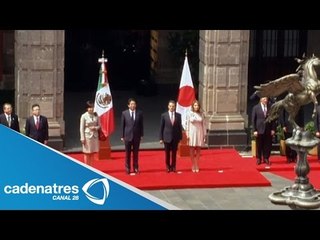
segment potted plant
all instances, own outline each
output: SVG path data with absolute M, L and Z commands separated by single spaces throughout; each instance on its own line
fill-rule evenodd
M 279 142 L 279 145 L 280 155 L 284 156 L 285 154 L 286 156 L 286 151 L 285 136 L 284 132 L 283 127 L 279 124 L 276 129 L 276 135 Z
M 316 136 L 316 128 L 314 122 L 315 121 L 310 121 L 306 123 L 304 129 L 304 130 L 309 131 L 310 131 L 310 133 L 314 136 Z M 316 144 L 316 146 L 307 152 L 311 155 L 317 155 L 318 152 L 317 149 L 318 146 Z

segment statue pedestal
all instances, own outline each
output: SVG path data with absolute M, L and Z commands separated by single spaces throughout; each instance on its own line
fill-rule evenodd
M 293 132 L 293 136 L 285 141 L 288 146 L 297 151 L 298 155 L 298 159 L 297 164 L 295 168 L 295 172 L 297 176 L 293 185 L 286 187 L 282 190 L 271 194 L 269 198 L 273 204 L 286 205 L 293 209 L 314 209 L 320 207 L 320 191 L 314 189 L 313 185 L 309 183 L 309 179 L 307 176 L 310 171 L 310 167 L 308 163 L 307 158 L 308 151 L 318 144 L 319 144 L 319 139 L 314 137 L 309 131 L 297 130 Z
M 109 137 L 107 137 L 106 141 L 102 141 L 98 142 L 100 143 L 100 149 L 98 155 L 98 160 L 106 160 L 111 159 L 111 148 L 109 140 Z
M 179 144 L 178 147 L 178 155 L 181 157 L 185 157 L 190 156 L 190 149 L 187 143 L 187 137 L 185 131 L 183 131 L 182 135 L 182 139 Z

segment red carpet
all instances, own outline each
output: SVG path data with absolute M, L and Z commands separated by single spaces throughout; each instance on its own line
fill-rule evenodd
M 146 190 L 161 189 L 196 188 L 234 187 L 247 187 L 268 186 L 272 185 L 266 178 L 262 176 L 256 168 L 255 162 L 250 159 L 241 157 L 235 149 L 222 149 L 220 150 L 201 150 L 200 173 L 193 173 L 191 170 L 191 161 L 189 157 L 178 157 L 177 162 L 177 173 L 167 173 L 165 169 L 164 150 L 148 151 L 140 151 L 139 156 L 139 166 L 140 174 L 134 175 L 127 175 L 125 172 L 124 162 L 125 152 L 112 152 L 110 160 L 95 161 L 93 167 L 140 189 Z M 83 153 L 67 155 L 81 161 L 83 161 Z
M 272 155 L 270 159 L 271 161 L 271 165 L 269 168 L 266 164 L 262 164 L 256 167 L 260 171 L 268 171 L 279 176 L 292 180 L 292 185 L 294 182 L 294 178 L 295 180 L 296 175 L 294 170 L 296 163 L 286 163 L 286 156 Z M 317 156 L 308 155 L 308 161 L 310 168 L 310 172 L 308 175 L 310 183 L 315 187 L 315 188 L 320 189 L 320 162 L 317 160 Z M 255 159 L 251 158 L 250 161 L 255 161 Z

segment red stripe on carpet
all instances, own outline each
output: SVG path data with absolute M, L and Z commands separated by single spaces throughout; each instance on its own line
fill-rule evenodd
M 308 173 L 309 181 L 316 189 L 320 189 L 320 170 L 311 170 L 309 174 Z M 294 180 L 296 177 L 296 175 L 294 171 L 275 171 L 271 173 L 273 173 L 279 176 L 286 178 L 290 180 L 292 180 L 292 184 L 294 184 Z
M 287 163 L 286 161 L 286 157 L 284 156 L 276 155 L 272 155 L 270 158 L 271 165 L 269 166 L 265 164 L 257 165 L 256 168 L 260 171 L 269 171 L 273 172 L 278 171 L 294 171 L 294 166 L 295 168 L 296 163 Z M 320 170 L 320 165 L 318 159 L 317 161 L 317 156 L 308 155 L 308 157 L 307 157 L 311 171 L 314 170 Z M 250 161 L 255 163 L 256 161 L 256 159 L 251 157 L 252 158 L 247 158 L 251 160 Z
M 191 161 L 189 157 L 177 157 L 177 173 L 167 173 L 165 167 L 164 150 L 150 151 L 139 151 L 139 166 L 140 174 L 131 176 L 126 174 L 124 164 L 125 152 L 111 152 L 111 160 L 95 161 L 93 167 L 114 177 L 140 189 L 146 190 L 161 189 L 196 188 L 238 187 L 246 187 L 271 186 L 271 183 L 263 176 L 259 172 L 256 168 L 255 162 L 251 161 L 247 158 L 242 158 L 235 149 L 223 149 L 219 150 L 202 150 L 200 161 L 200 173 L 193 173 L 191 170 Z M 69 156 L 78 160 L 83 161 L 83 153 L 78 154 L 68 154 Z
M 272 155 L 270 159 L 272 165 L 268 167 L 266 164 L 262 164 L 256 167 L 260 171 L 269 171 L 276 175 L 292 180 L 292 184 L 293 184 L 296 177 L 295 169 L 296 163 L 287 163 L 286 160 L 286 156 Z M 317 156 L 312 155 L 308 155 L 307 157 L 310 168 L 310 171 L 308 175 L 309 179 L 309 181 L 314 187 L 319 189 L 320 187 L 320 163 L 317 159 Z M 255 158 L 251 158 L 250 157 L 251 161 L 255 161 Z

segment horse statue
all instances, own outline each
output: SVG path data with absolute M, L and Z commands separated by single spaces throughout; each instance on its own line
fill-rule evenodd
M 290 122 L 294 129 L 301 129 L 301 127 L 296 123 L 295 118 L 299 110 L 302 106 L 307 104 L 313 102 L 314 105 L 312 117 L 313 119 L 316 115 L 316 109 L 318 102 L 316 97 L 320 92 L 320 82 L 317 77 L 317 74 L 315 70 L 315 66 L 320 66 L 320 59 L 314 55 L 308 58 L 304 55 L 303 55 L 302 59 L 296 58 L 295 59 L 299 64 L 298 68 L 296 69 L 296 73 L 286 75 L 282 77 L 264 84 L 260 84 L 259 86 L 255 86 L 256 91 L 256 95 L 260 97 L 277 97 L 287 91 L 287 95 L 281 100 L 275 102 L 272 106 L 270 110 L 269 115 L 266 120 L 270 122 L 278 118 L 281 110 L 284 109 L 288 112 L 288 121 Z

